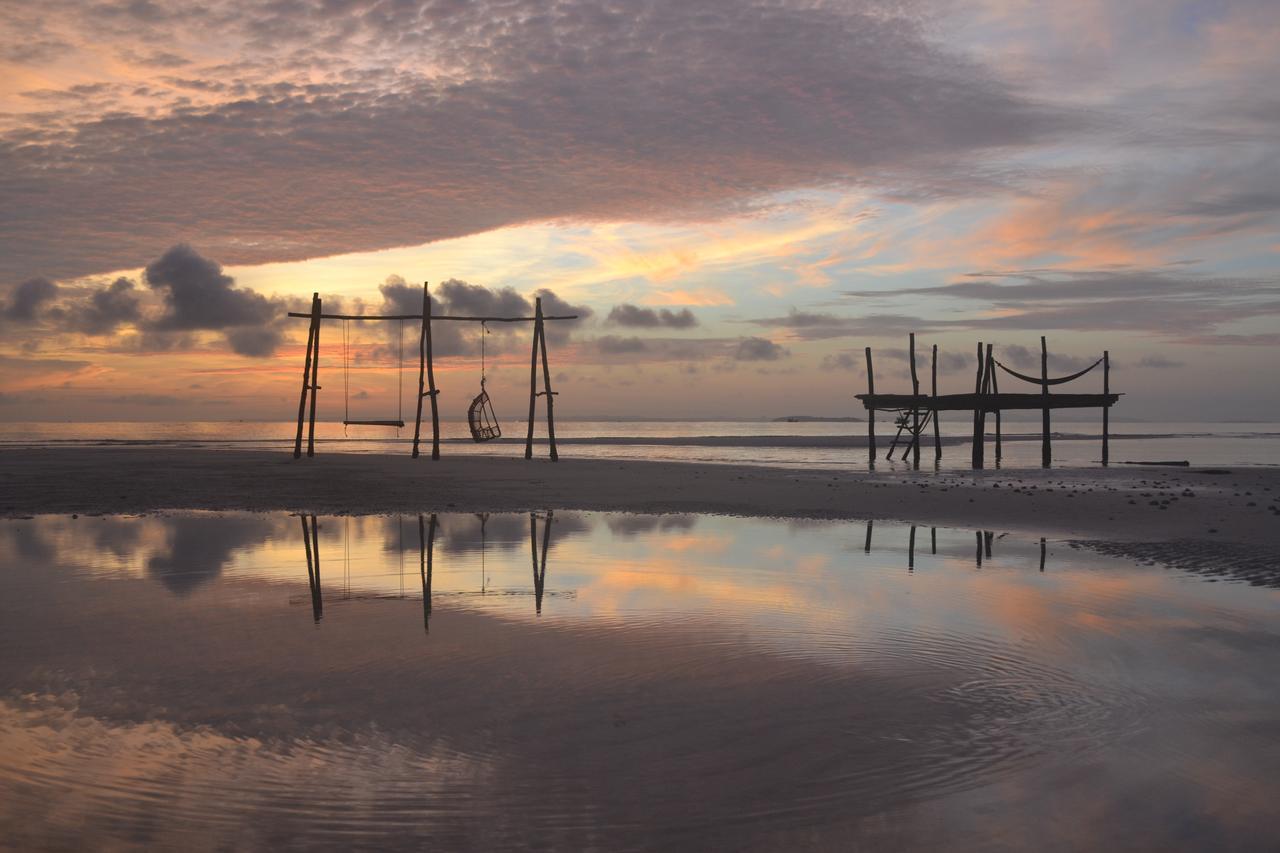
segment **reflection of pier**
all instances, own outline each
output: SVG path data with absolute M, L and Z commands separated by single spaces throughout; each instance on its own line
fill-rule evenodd
M 1005 535 L 998 536 L 992 531 L 980 531 L 975 531 L 975 565 L 980 569 L 983 565 L 983 560 L 992 558 L 993 542 Z M 918 525 L 910 525 L 907 546 L 909 572 L 914 572 Z M 1047 552 L 1046 539 L 1042 536 L 1039 540 L 1039 572 L 1045 571 Z M 866 526 L 864 553 L 871 554 L 874 523 L 868 520 Z M 929 527 L 930 555 L 937 555 L 937 527 Z
M 542 612 L 553 511 L 543 513 L 529 512 L 530 551 L 531 557 L 535 614 L 540 616 Z M 434 554 L 439 522 L 438 515 L 434 513 L 428 515 L 418 514 L 420 579 L 422 593 L 424 630 L 428 631 L 432 609 L 432 584 L 434 569 Z M 323 598 L 320 570 L 319 525 L 317 515 L 300 515 L 311 602 L 314 622 L 319 623 L 323 617 Z M 484 575 L 482 570 L 481 588 L 476 594 L 486 594 Z M 542 521 L 540 538 L 538 527 L 538 520 Z M 511 592 L 507 594 L 531 594 L 527 592 Z M 403 555 L 403 541 L 399 552 Z M 481 553 L 483 558 L 484 547 L 482 542 Z M 398 598 L 404 598 L 403 589 Z M 351 597 L 348 589 L 346 599 Z

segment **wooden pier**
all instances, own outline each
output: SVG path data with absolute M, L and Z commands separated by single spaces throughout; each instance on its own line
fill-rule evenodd
M 891 460 L 905 432 L 907 437 L 901 459 L 912 457 L 914 468 L 919 468 L 921 435 L 932 424 L 936 463 L 942 459 L 939 413 L 949 411 L 973 412 L 972 468 L 979 469 L 985 465 L 986 414 L 994 415 L 996 464 L 1001 461 L 1003 449 L 1001 412 L 1011 410 L 1038 410 L 1042 412 L 1042 465 L 1047 468 L 1052 464 L 1051 411 L 1057 409 L 1102 408 L 1102 464 L 1109 465 L 1109 409 L 1118 402 L 1121 394 L 1110 392 L 1110 360 L 1108 351 L 1088 367 L 1069 375 L 1051 378 L 1048 373 L 1048 351 L 1046 338 L 1041 337 L 1041 369 L 1039 377 L 1022 374 L 1003 364 L 993 356 L 993 344 L 978 343 L 974 393 L 937 394 L 937 346 L 932 347 L 931 394 L 921 394 L 917 372 L 915 334 L 910 335 L 909 357 L 912 394 L 876 394 L 871 347 L 866 347 L 868 393 L 855 395 L 868 413 L 868 442 L 873 466 L 876 454 L 875 412 L 890 411 L 896 414 L 897 433 L 885 457 Z M 1081 378 L 1100 365 L 1103 375 L 1103 393 L 1051 394 L 1049 388 Z M 1040 386 L 1037 393 L 1001 393 L 998 386 L 997 368 L 1016 379 Z

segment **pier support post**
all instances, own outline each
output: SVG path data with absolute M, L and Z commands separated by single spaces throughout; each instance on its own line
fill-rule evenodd
M 869 460 L 871 467 L 874 467 L 876 457 L 875 408 L 868 406 L 868 426 Z M 866 368 L 869 398 L 875 395 L 874 387 L 874 376 L 871 349 L 868 345 L 865 349 Z
M 916 360 L 915 333 L 910 333 L 909 338 L 910 364 L 913 397 L 912 404 L 912 439 L 911 450 L 914 469 L 918 470 L 920 461 L 920 441 L 919 396 L 920 391 Z
M 973 469 L 982 469 L 984 465 L 984 424 L 982 418 L 982 408 L 983 402 L 981 398 L 983 387 L 985 368 L 983 356 L 983 343 L 979 342 L 977 348 L 977 366 L 975 384 L 975 394 L 977 398 L 973 415 L 973 441 L 971 463 Z
M 1104 398 L 1102 440 L 1102 464 L 1106 467 L 1109 463 L 1109 411 L 1110 407 L 1109 396 L 1109 351 L 1103 351 L 1103 386 Z
M 1051 426 L 1049 402 L 1048 363 L 1047 342 L 1045 337 L 1041 335 L 1041 371 L 1042 415 L 1042 468 L 1049 468 L 1052 462 L 1051 441 Z
M 940 463 L 942 456 L 939 419 L 937 377 L 938 367 L 938 348 L 935 343 L 932 347 L 931 372 L 931 399 L 935 456 L 935 463 Z
M 996 406 L 994 410 L 995 422 L 995 460 L 998 468 L 1002 460 L 1002 415 L 999 405 L 998 373 L 992 352 L 991 347 L 988 347 L 987 355 L 988 359 L 988 369 L 990 373 L 990 385 Z

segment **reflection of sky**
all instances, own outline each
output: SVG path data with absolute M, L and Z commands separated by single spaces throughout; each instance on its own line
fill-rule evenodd
M 672 836 L 691 809 L 733 849 L 745 814 L 776 827 L 803 826 L 829 846 L 864 829 L 823 830 L 870 814 L 906 846 L 941 845 L 940 828 L 969 830 L 945 846 L 986 850 L 983 815 L 999 807 L 1009 847 L 1025 847 L 1040 832 L 1075 850 L 1102 837 L 1141 838 L 1137 847 L 1260 837 L 1274 827 L 1274 719 L 1280 592 L 1129 564 L 1050 542 L 1043 574 L 1038 541 L 994 534 L 979 566 L 975 531 L 915 528 L 892 523 L 863 523 L 568 513 L 552 514 L 542 615 L 536 616 L 528 514 L 438 516 L 430 634 L 423 634 L 417 516 L 318 519 L 324 616 L 312 622 L 301 521 L 295 516 L 195 513 L 134 518 L 50 517 L 0 522 L 0 714 L 0 825 L 30 847 L 73 825 L 107 835 L 132 826 L 156 843 L 186 844 L 187 826 L 224 840 L 235 830 L 259 845 L 364 832 L 435 840 L 528 838 L 529 821 L 549 820 L 580 841 L 585 827 L 644 825 Z M 51 784 L 64 790 L 58 812 L 32 809 Z M 546 515 L 533 522 L 540 550 Z

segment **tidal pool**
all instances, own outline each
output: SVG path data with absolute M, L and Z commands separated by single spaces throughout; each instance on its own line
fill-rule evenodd
M 1280 591 L 1119 560 L 1057 542 L 982 531 L 843 522 L 777 521 L 710 516 L 546 512 L 348 517 L 194 513 L 139 517 L 47 517 L 0 521 L 0 844 L 15 849 L 243 849 L 886 850 L 1275 849 L 1280 830 Z

